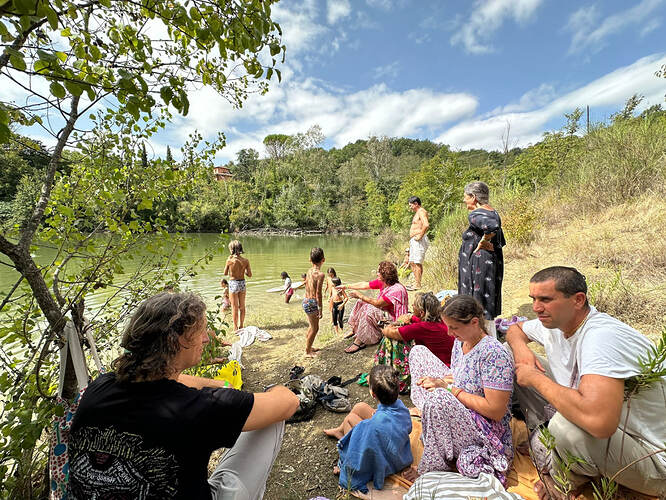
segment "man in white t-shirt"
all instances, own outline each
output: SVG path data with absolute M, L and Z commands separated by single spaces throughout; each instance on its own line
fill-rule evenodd
M 517 396 L 530 428 L 548 421 L 548 428 L 555 438 L 557 455 L 564 458 L 565 450 L 586 461 L 572 465 L 570 479 L 574 488 L 599 475 L 610 477 L 625 466 L 646 456 L 617 476 L 616 482 L 644 494 L 666 496 L 666 452 L 654 453 L 666 446 L 666 377 L 633 395 L 628 418 L 625 397 L 625 381 L 641 372 L 640 359 L 646 360 L 655 344 L 629 326 L 589 305 L 585 277 L 574 268 L 556 266 L 539 271 L 530 280 L 529 289 L 537 319 L 512 325 L 507 333 L 507 341 L 513 352 L 516 368 Z M 537 357 L 527 345 L 534 340 L 545 348 L 546 360 Z M 537 491 L 542 498 L 546 493 L 544 484 L 537 484 Z

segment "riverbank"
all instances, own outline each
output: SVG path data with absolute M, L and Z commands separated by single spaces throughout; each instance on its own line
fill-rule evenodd
M 559 206 L 559 217 L 552 207 L 543 211 L 540 225 L 531 244 L 521 247 L 509 242 L 505 256 L 505 276 L 503 284 L 503 316 L 520 315 L 534 317 L 528 292 L 529 277 L 535 272 L 550 265 L 574 265 L 587 276 L 591 302 L 601 310 L 618 317 L 655 341 L 666 324 L 666 316 L 660 304 L 666 291 L 666 239 L 660 233 L 666 219 L 666 203 L 648 198 L 617 206 L 597 214 L 577 214 L 571 207 Z M 346 379 L 371 369 L 375 348 L 370 347 L 350 356 L 342 351 L 350 343 L 332 332 L 329 313 L 325 313 L 315 346 L 322 349 L 318 357 L 311 359 L 305 358 L 304 345 L 307 322 L 300 306 L 299 296 L 295 296 L 291 303 L 267 314 L 259 310 L 248 313 L 247 324 L 260 326 L 271 333 L 273 339 L 265 343 L 256 343 L 246 349 L 243 354 L 245 390 L 261 391 L 266 384 L 286 382 L 290 368 L 297 364 L 304 367 L 306 374 L 316 374 L 325 379 L 335 374 Z M 265 499 L 270 500 L 299 500 L 322 496 L 332 499 L 338 495 L 337 479 L 331 472 L 337 460 L 336 442 L 324 436 L 323 429 L 337 425 L 344 415 L 334 414 L 319 407 L 311 421 L 287 425 L 283 444 L 269 479 Z M 436 291 L 443 288 L 438 270 L 444 265 L 439 259 L 455 259 L 455 255 L 433 254 L 433 258 L 425 263 L 424 290 Z M 373 404 L 366 387 L 350 384 L 350 403 L 364 401 Z M 409 397 L 403 397 L 405 403 L 410 406 Z

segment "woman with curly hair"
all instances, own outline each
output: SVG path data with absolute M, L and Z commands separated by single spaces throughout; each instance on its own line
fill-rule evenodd
M 355 353 L 369 345 L 377 344 L 382 338 L 381 329 L 384 321 L 394 321 L 401 315 L 407 313 L 408 307 L 408 292 L 398 279 L 397 267 L 391 262 L 381 261 L 377 270 L 377 279 L 369 282 L 363 282 L 337 287 L 342 290 L 350 290 L 348 297 L 358 299 L 352 311 L 348 322 L 352 329 L 352 333 L 347 337 L 354 337 L 353 343 L 344 350 L 348 354 Z M 360 293 L 356 290 L 375 289 L 379 290 L 378 298 L 373 298 Z
M 299 399 L 285 386 L 275 386 L 263 393 L 252 394 L 225 387 L 224 381 L 185 375 L 183 371 L 198 364 L 205 346 L 209 340 L 204 302 L 195 294 L 163 292 L 144 301 L 130 319 L 121 343 L 124 353 L 112 363 L 113 371 L 99 376 L 86 389 L 72 423 L 69 447 L 69 467 L 68 498 L 190 498 L 194 499 L 227 498 L 262 498 L 270 470 L 279 450 L 284 430 L 284 423 L 299 407 Z M 209 478 L 207 469 L 212 451 L 222 447 L 229 448 Z

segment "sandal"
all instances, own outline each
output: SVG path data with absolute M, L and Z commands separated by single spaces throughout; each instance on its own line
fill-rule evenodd
M 352 354 L 357 352 L 365 348 L 366 347 L 365 343 L 360 345 L 355 342 L 352 343 L 352 344 L 347 347 L 344 351 L 344 352 L 348 354 Z

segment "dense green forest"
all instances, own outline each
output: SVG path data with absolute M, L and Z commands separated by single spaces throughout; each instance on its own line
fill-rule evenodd
M 221 232 L 264 228 L 370 232 L 378 233 L 389 227 L 395 231 L 403 230 L 409 219 L 406 200 L 411 195 L 419 196 L 435 221 L 440 221 L 459 207 L 462 185 L 478 178 L 503 191 L 534 191 L 562 180 L 566 167 L 575 162 L 581 150 L 580 110 L 567 114 L 567 124 L 559 131 L 545 134 L 541 142 L 523 149 L 515 148 L 503 152 L 479 150 L 452 151 L 450 147 L 425 140 L 377 137 L 357 141 L 342 148 L 326 150 L 320 146 L 324 138 L 317 126 L 297 136 L 272 135 L 265 138 L 266 158 L 253 149 L 243 149 L 226 166 L 234 174 L 231 181 L 215 181 L 211 157 L 197 155 L 193 145 L 187 144 L 182 148 L 184 161 L 174 162 L 169 149 L 166 159 L 148 158 L 144 144 L 136 144 L 136 154 L 126 158 L 112 153 L 104 154 L 104 166 L 95 171 L 96 175 L 107 176 L 132 164 L 132 168 L 182 181 L 182 188 L 157 193 L 149 207 L 133 196 L 137 186 L 127 188 L 128 205 L 125 216 L 129 222 L 137 213 L 145 223 L 157 220 L 170 231 Z M 16 135 L 0 151 L 0 161 L 6 166 L 0 175 L 0 216 L 5 227 L 18 227 L 34 203 L 49 156 L 41 143 Z M 91 162 L 100 160 L 99 151 L 89 147 L 87 152 L 65 152 L 60 171 L 63 183 L 90 169 Z M 607 123 L 594 125 L 594 131 L 604 130 L 632 117 L 640 98 L 635 97 Z M 88 228 L 99 224 L 100 218 L 89 211 L 77 217 L 77 226 Z M 643 112 L 636 120 L 647 120 L 664 114 L 659 104 Z

